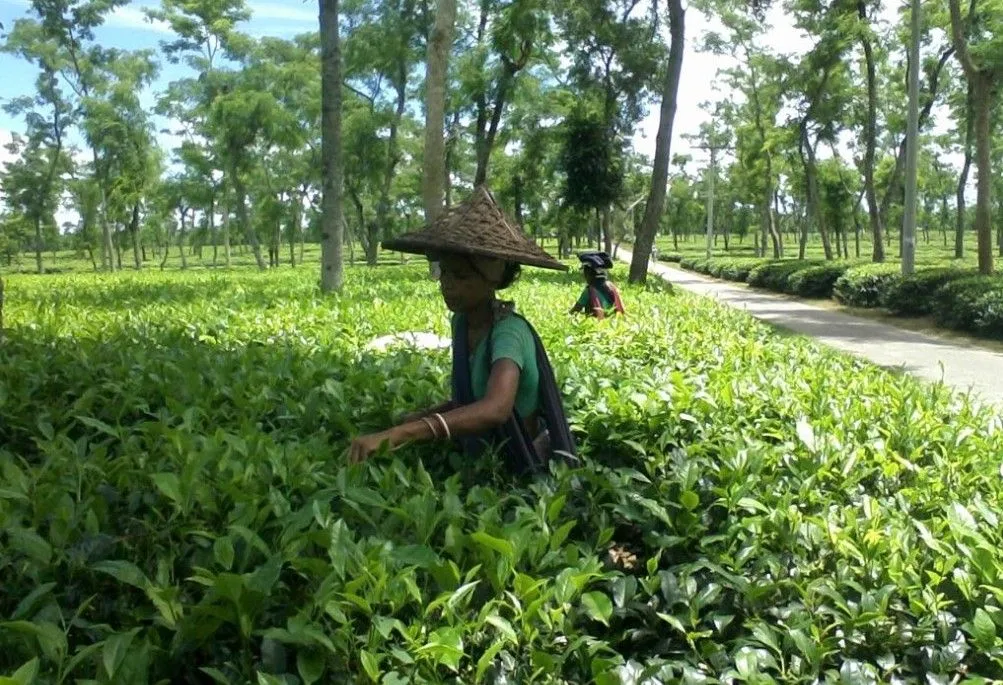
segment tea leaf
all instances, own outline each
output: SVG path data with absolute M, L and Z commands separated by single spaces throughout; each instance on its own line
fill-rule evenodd
M 446 666 L 455 672 L 458 668 L 460 662 L 464 655 L 462 638 L 459 630 L 454 628 L 441 628 L 432 632 L 427 643 L 418 649 L 419 654 L 426 654 L 437 663 Z
M 488 669 L 492 664 L 495 658 L 504 647 L 506 642 L 499 640 L 487 648 L 478 660 L 475 675 L 475 682 L 481 682 Z
M 430 568 L 441 562 L 440 561 L 439 555 L 432 549 L 426 545 L 411 545 L 395 548 L 391 554 L 392 558 L 397 562 L 404 565 L 416 566 L 420 568 Z
M 494 551 L 498 553 L 510 561 L 514 559 L 515 554 L 514 547 L 510 541 L 494 537 L 482 531 L 478 531 L 470 534 L 470 539 L 481 546 Z
M 700 499 L 698 494 L 692 491 L 687 490 L 682 493 L 680 497 L 680 503 L 689 511 L 696 509 L 700 503 Z
M 216 539 L 213 544 L 213 549 L 214 555 L 218 563 L 225 569 L 231 570 L 234 560 L 234 550 L 232 542 L 229 537 L 225 536 Z
M 992 618 L 982 607 L 976 609 L 972 623 L 971 632 L 976 644 L 980 649 L 987 650 L 991 648 L 995 645 L 997 633 L 996 626 Z
M 21 666 L 9 677 L 0 677 L 0 685 L 31 685 L 37 676 L 39 668 L 39 658 L 35 657 Z
M 613 605 L 609 598 L 605 593 L 599 592 L 590 592 L 582 596 L 582 604 L 590 618 L 608 626 L 613 610 Z
M 119 437 L 119 431 L 100 420 L 94 417 L 82 415 L 78 415 L 73 418 L 89 427 L 109 436 L 117 438 Z
M 103 664 L 108 677 L 113 679 L 121 662 L 134 638 L 140 629 L 138 628 L 126 633 L 117 633 L 105 639 L 102 657 Z
M 49 595 L 50 593 L 57 585 L 56 583 L 45 583 L 35 588 L 19 602 L 11 616 L 12 619 L 16 620 L 29 617 L 39 600 Z
M 14 527 L 7 530 L 12 548 L 20 551 L 39 564 L 46 565 L 51 561 L 53 553 L 51 545 L 33 530 Z
M 514 644 L 518 644 L 518 640 L 517 635 L 510 622 L 504 618 L 496 614 L 490 614 L 485 620 L 499 630 L 502 635 Z
M 0 633 L 7 631 L 29 635 L 35 638 L 43 654 L 46 658 L 57 662 L 61 661 L 67 652 L 68 645 L 65 633 L 55 624 L 48 622 L 9 621 L 0 624 Z
M 131 562 L 120 560 L 110 560 L 96 563 L 91 567 L 95 571 L 107 574 L 124 583 L 144 590 L 151 584 L 145 575 L 136 565 Z
M 381 671 L 377 657 L 371 653 L 365 650 L 360 650 L 360 661 L 365 672 L 373 682 L 379 682 L 379 678 Z
M 169 499 L 178 504 L 182 504 L 182 496 L 180 482 L 178 476 L 173 473 L 158 473 L 150 475 L 150 477 L 157 489 Z

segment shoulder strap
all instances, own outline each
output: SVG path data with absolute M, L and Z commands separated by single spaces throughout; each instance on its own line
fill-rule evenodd
M 611 283 L 607 282 L 607 286 L 609 290 L 616 311 L 621 314 L 625 314 L 624 307 L 618 289 Z
M 555 455 L 559 454 L 569 465 L 577 463 L 577 452 L 575 442 L 568 423 L 559 386 L 544 346 L 537 332 L 529 321 L 517 313 L 513 313 L 525 323 L 533 338 L 539 375 L 539 396 L 541 412 L 546 423 L 550 436 L 551 453 Z M 541 455 L 541 465 L 545 466 L 551 455 Z M 525 432 L 524 423 L 520 420 L 517 425 Z M 530 438 L 529 443 L 530 450 L 534 446 Z
M 589 288 L 590 306 L 592 314 L 599 319 L 605 319 L 605 309 L 602 305 L 602 303 L 599 298 L 598 289 L 594 286 L 590 285 Z
M 551 453 L 560 455 L 569 465 L 577 463 L 576 446 L 568 424 L 559 387 L 542 342 L 532 325 L 522 315 L 512 312 L 507 315 L 516 316 L 526 324 L 533 338 L 539 375 L 539 395 L 541 412 L 550 434 Z M 534 436 L 529 435 L 521 416 L 514 407 L 512 414 L 506 422 L 489 436 L 502 446 L 502 450 L 511 469 L 518 473 L 545 471 L 551 454 L 538 455 L 534 446 Z M 460 318 L 453 343 L 452 376 L 453 400 L 462 405 L 474 402 L 467 339 L 467 326 L 465 320 Z M 477 458 L 483 454 L 487 446 L 483 438 L 469 437 L 459 439 L 464 452 L 468 457 Z M 493 336 L 495 329 L 493 325 L 487 336 L 485 362 L 489 375 L 493 353 Z

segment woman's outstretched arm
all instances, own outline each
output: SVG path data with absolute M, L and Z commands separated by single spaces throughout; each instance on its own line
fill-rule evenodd
M 482 434 L 505 423 L 512 413 L 521 373 L 520 367 L 511 359 L 503 358 L 493 363 L 484 397 L 468 405 L 456 407 L 449 403 L 450 408 L 443 412 L 432 411 L 428 415 L 405 422 L 381 432 L 358 437 L 353 442 L 349 451 L 349 461 L 355 463 L 363 461 L 385 443 L 392 449 L 409 442 L 460 437 Z M 441 421 L 435 414 L 442 416 Z

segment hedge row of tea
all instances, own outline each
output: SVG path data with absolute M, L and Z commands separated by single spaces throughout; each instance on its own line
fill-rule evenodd
M 883 308 L 898 316 L 931 316 L 942 327 L 1003 339 L 1003 277 L 983 276 L 970 269 L 963 269 L 948 262 L 920 268 L 910 276 L 903 276 L 899 264 L 863 264 L 802 260 L 776 260 L 748 258 L 678 259 L 684 268 L 727 280 L 747 283 L 752 286 L 807 298 L 833 298 L 845 305 L 864 308 Z
M 536 322 L 561 379 L 586 463 L 515 483 L 491 463 L 467 464 L 440 444 L 406 448 L 351 468 L 341 458 L 351 433 L 383 426 L 393 414 L 441 399 L 449 363 L 446 353 L 366 353 L 366 340 L 400 330 L 448 331 L 447 319 L 420 267 L 350 270 L 344 296 L 321 298 L 309 273 L 161 274 L 9 278 L 7 338 L 0 348 L 0 668 L 16 682 L 416 683 L 905 682 L 956 683 L 1003 677 L 1003 549 L 1000 418 L 945 393 L 773 333 L 745 316 L 687 296 L 627 288 L 629 319 L 577 322 L 563 314 L 578 289 L 563 277 L 528 274 L 513 292 L 521 308 Z

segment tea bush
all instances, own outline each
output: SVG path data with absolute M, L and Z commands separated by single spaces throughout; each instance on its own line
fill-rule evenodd
M 848 269 L 835 283 L 833 289 L 833 296 L 840 303 L 854 307 L 871 308 L 881 306 L 885 292 L 902 278 L 901 267 L 896 264 L 865 264 Z
M 327 298 L 316 293 L 313 270 L 264 273 L 11 277 L 7 284 L 7 334 L 0 350 L 0 670 L 18 682 L 441 683 L 983 682 L 978 678 L 1003 678 L 1003 529 L 1000 525 L 1003 424 L 995 411 L 769 330 L 743 314 L 692 297 L 623 286 L 630 316 L 601 322 L 562 314 L 578 292 L 574 278 L 526 273 L 511 293 L 544 338 L 564 391 L 585 464 L 514 482 L 491 462 L 468 464 L 441 444 L 406 447 L 350 468 L 341 460 L 351 434 L 384 426 L 394 414 L 443 399 L 448 353 L 366 352 L 371 337 L 407 330 L 448 332 L 448 319 L 421 267 L 349 269 L 345 294 Z
M 834 298 L 840 303 L 859 308 L 885 308 L 892 314 L 900 316 L 920 316 L 933 315 L 938 325 L 1003 340 L 1003 281 L 995 277 L 978 277 L 973 270 L 960 269 L 954 260 L 930 260 L 911 276 L 903 276 L 898 265 L 763 259 L 744 257 L 717 257 L 713 258 L 684 258 L 680 266 L 725 280 L 746 282 L 751 286 L 806 298 Z M 966 284 L 947 286 L 962 281 Z
M 751 286 L 785 293 L 790 292 L 789 280 L 796 272 L 822 264 L 816 261 L 782 260 L 778 261 L 772 260 L 760 265 L 750 271 L 747 281 Z
M 974 275 L 974 272 L 953 268 L 937 268 L 917 271 L 912 274 L 893 281 L 881 297 L 882 304 L 893 314 L 907 316 L 921 316 L 930 314 L 935 306 L 937 291 L 947 283 Z
M 932 311 L 938 324 L 945 327 L 965 331 L 974 331 L 978 329 L 978 321 L 982 311 L 981 303 L 984 297 L 993 292 L 1003 290 L 1003 280 L 992 276 L 971 276 L 946 283 L 935 293 Z
M 790 293 L 801 297 L 812 298 L 828 298 L 832 296 L 835 283 L 850 268 L 850 264 L 837 262 L 807 267 L 792 273 L 787 281 L 787 288 Z

